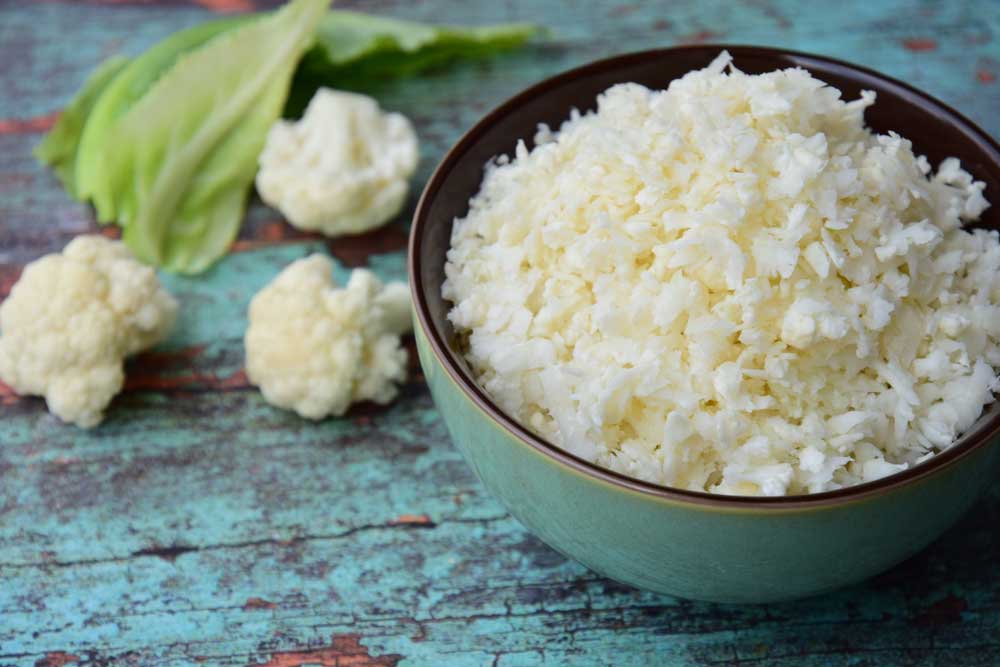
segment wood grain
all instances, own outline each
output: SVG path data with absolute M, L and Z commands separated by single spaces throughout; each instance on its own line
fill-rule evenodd
M 267 406 L 241 373 L 246 303 L 286 262 L 317 250 L 333 254 L 342 280 L 351 266 L 368 265 L 386 278 L 404 278 L 405 221 L 419 193 L 413 192 L 405 215 L 382 231 L 333 243 L 287 228 L 276 213 L 255 202 L 232 255 L 203 278 L 165 278 L 183 304 L 179 325 L 167 344 L 130 362 L 127 386 L 100 429 L 86 433 L 56 422 L 39 399 L 21 399 L 0 384 L 0 666 L 172 665 L 292 666 L 655 665 L 959 665 L 977 667 L 1000 664 L 1000 485 L 941 540 L 908 562 L 863 585 L 809 600 L 764 606 L 724 606 L 685 601 L 632 590 L 591 573 L 539 543 L 487 496 L 452 446 L 415 367 L 400 399 L 389 407 L 359 406 L 342 419 L 313 424 Z M 411 19 L 471 23 L 533 19 L 552 28 L 550 41 L 520 52 L 370 89 L 385 105 L 412 116 L 422 139 L 418 187 L 460 133 L 498 102 L 546 75 L 615 52 L 680 43 L 716 41 L 778 45 L 845 58 L 909 81 L 954 105 L 995 135 L 1000 134 L 1000 2 L 847 1 L 823 4 L 782 1 L 634 3 L 561 0 L 484 2 L 373 0 L 339 5 Z M 90 210 L 71 201 L 29 153 L 90 69 L 113 52 L 135 53 L 172 31 L 222 12 L 276 5 L 248 0 L 90 0 L 86 2 L 6 0 L 0 4 L 0 252 L 0 295 L 6 294 L 25 263 L 95 228 Z

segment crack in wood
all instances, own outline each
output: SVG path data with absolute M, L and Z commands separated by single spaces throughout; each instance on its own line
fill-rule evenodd
M 384 523 L 358 525 L 338 533 L 310 535 L 294 535 L 287 538 L 266 538 L 208 545 L 188 545 L 182 544 L 163 546 L 156 545 L 131 552 L 124 556 L 67 561 L 53 560 L 42 562 L 16 562 L 0 563 L 0 571 L 39 568 L 62 568 L 126 562 L 134 559 L 151 557 L 164 559 L 172 562 L 182 555 L 205 552 L 274 546 L 283 547 L 310 542 L 340 540 L 363 532 L 381 530 L 431 530 L 443 524 L 485 524 L 510 518 L 508 514 L 478 518 L 449 518 L 438 521 L 423 520 L 426 515 L 405 515 Z M 416 520 L 401 520 L 410 516 Z

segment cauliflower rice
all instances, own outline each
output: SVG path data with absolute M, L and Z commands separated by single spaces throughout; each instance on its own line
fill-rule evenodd
M 852 101 L 800 68 L 749 76 L 736 69 L 727 53 L 657 92 L 634 83 L 616 85 L 599 96 L 597 112 L 573 113 L 557 132 L 540 125 L 532 151 L 520 141 L 513 156 L 493 160 L 465 218 L 455 220 L 442 294 L 455 305 L 448 316 L 467 342 L 466 356 L 480 383 L 505 411 L 543 437 L 580 457 L 641 480 L 692 490 L 741 495 L 779 495 L 828 491 L 901 471 L 947 447 L 977 419 L 997 388 L 1000 362 L 1000 245 L 996 231 L 960 229 L 988 208 L 983 188 L 950 157 L 934 172 L 902 136 L 874 134 L 863 125 L 863 112 L 876 101 L 871 91 Z

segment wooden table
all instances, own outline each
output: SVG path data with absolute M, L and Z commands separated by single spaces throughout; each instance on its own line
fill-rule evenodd
M 0 393 L 0 665 L 191 665 L 346 666 L 599 665 L 1000 665 L 1000 485 L 948 534 L 920 555 L 866 584 L 814 599 L 766 606 L 721 606 L 641 593 L 595 575 L 539 543 L 486 494 L 450 443 L 415 365 L 400 399 L 387 409 L 361 406 L 342 419 L 313 424 L 267 406 L 241 373 L 247 300 L 288 261 L 325 248 L 345 267 L 368 264 L 387 278 L 404 276 L 405 217 L 386 229 L 357 239 L 328 243 L 293 233 L 274 213 L 257 204 L 234 251 L 218 268 L 203 277 L 166 279 L 184 304 L 178 328 L 166 345 L 131 362 L 127 390 L 114 402 L 105 425 L 89 433 L 65 426 L 46 414 L 42 401 Z M 865 0 L 630 3 L 511 0 L 489 2 L 374 0 L 342 5 L 418 20 L 468 22 L 535 20 L 553 28 L 549 43 L 514 54 L 373 89 L 384 104 L 412 116 L 423 140 L 418 185 L 461 132 L 497 102 L 545 76 L 609 53 L 673 44 L 712 41 L 780 45 L 853 60 L 925 88 L 1000 136 L 1000 3 L 984 0 L 946 3 Z M 0 294 L 6 294 L 23 264 L 95 228 L 90 210 L 71 201 L 29 153 L 88 71 L 112 52 L 135 53 L 165 35 L 219 12 L 254 8 L 249 0 L 111 0 L 90 2 L 1 0 L 0 25 Z

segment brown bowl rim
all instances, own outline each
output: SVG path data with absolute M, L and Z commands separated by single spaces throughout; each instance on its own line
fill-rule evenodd
M 766 497 L 727 495 L 685 490 L 647 482 L 624 475 L 578 457 L 536 435 L 501 410 L 478 384 L 462 370 L 440 332 L 432 324 L 422 287 L 419 251 L 430 205 L 457 161 L 497 120 L 513 112 L 528 100 L 545 94 L 554 87 L 610 69 L 615 69 L 639 60 L 664 57 L 679 52 L 703 51 L 709 57 L 726 49 L 737 61 L 740 56 L 789 57 L 825 64 L 876 79 L 899 89 L 926 111 L 945 117 L 951 124 L 962 125 L 1000 155 L 1000 145 L 983 129 L 950 106 L 908 84 L 865 67 L 834 58 L 799 51 L 750 45 L 698 44 L 631 52 L 594 61 L 546 78 L 508 99 L 488 113 L 461 137 L 439 163 L 424 188 L 413 216 L 408 246 L 407 267 L 416 318 L 436 358 L 452 380 L 478 407 L 511 435 L 547 457 L 571 470 L 624 489 L 674 502 L 725 509 L 800 509 L 836 506 L 866 499 L 908 486 L 942 472 L 994 440 L 1000 431 L 1000 411 L 976 430 L 947 449 L 908 469 L 876 480 L 821 493 Z M 808 63 L 796 63 L 802 68 Z

